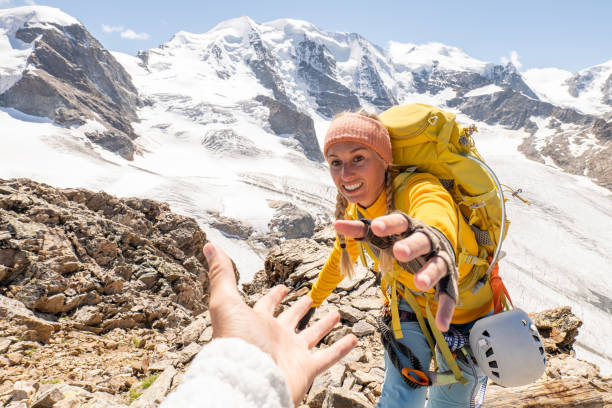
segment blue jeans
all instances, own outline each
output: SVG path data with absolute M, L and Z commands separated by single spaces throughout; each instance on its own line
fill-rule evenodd
M 380 408 L 391 408 L 424 407 L 428 389 L 429 396 L 426 407 L 431 408 L 454 407 L 462 408 L 469 407 L 475 382 L 477 391 L 486 379 L 485 374 L 475 364 L 477 379 L 473 375 L 472 368 L 458 358 L 457 362 L 464 376 L 469 382 L 465 386 L 458 383 L 428 387 L 410 388 L 403 382 L 401 374 L 391 362 L 385 350 L 385 377 L 380 398 L 376 406 Z M 401 322 L 403 337 L 397 341 L 410 348 L 413 353 L 420 361 L 424 369 L 428 369 L 432 358 L 432 353 L 418 322 Z M 437 353 L 438 369 L 445 372 L 449 369 L 442 355 Z M 411 366 L 409 359 L 398 351 L 402 366 Z M 402 310 L 413 311 L 402 298 L 399 303 L 399 308 Z M 469 330 L 474 323 L 453 326 L 462 330 Z

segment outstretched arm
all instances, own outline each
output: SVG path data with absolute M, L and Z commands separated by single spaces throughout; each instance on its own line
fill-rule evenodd
M 244 303 L 237 290 L 235 277 L 230 259 L 222 250 L 209 243 L 203 249 L 209 265 L 210 291 L 210 302 L 209 306 L 214 338 L 236 338 L 244 340 L 270 356 L 283 373 L 293 401 L 297 405 L 302 399 L 315 377 L 330 367 L 350 351 L 358 342 L 354 335 L 347 335 L 330 347 L 313 353 L 310 351 L 334 326 L 340 318 L 338 313 L 330 313 L 307 329 L 296 334 L 295 329 L 298 322 L 310 308 L 312 301 L 310 297 L 304 296 L 277 317 L 273 316 L 274 311 L 289 291 L 284 285 L 274 287 L 251 308 Z M 187 377 L 191 385 L 198 382 L 198 374 L 189 372 Z M 215 381 L 228 383 L 230 375 L 225 373 L 222 379 L 216 377 Z M 231 365 L 246 368 L 246 363 L 235 361 Z M 236 381 L 235 387 L 248 386 L 245 381 Z M 184 394 L 187 386 L 182 384 L 176 392 Z M 224 358 L 236 360 L 240 358 L 230 354 Z M 245 372 L 237 369 L 235 375 L 239 376 Z M 198 396 L 206 391 L 198 388 Z M 208 345 L 200 353 L 207 353 Z
M 429 254 L 432 250 L 430 240 L 424 233 L 416 232 L 406 238 L 397 241 L 393 246 L 393 255 L 400 262 L 408 262 L 418 257 Z M 449 272 L 447 264 L 440 256 L 432 256 L 414 276 L 414 283 L 419 290 L 426 291 L 437 285 Z M 372 219 L 371 227 L 373 234 L 382 237 L 403 234 L 410 226 L 407 219 L 399 214 L 391 214 Z M 438 309 L 436 315 L 436 326 L 442 331 L 448 331 L 455 306 L 455 301 L 445 293 L 440 293 L 438 300 Z M 335 227 L 338 233 L 355 238 L 364 238 L 367 226 L 362 221 L 348 221 L 342 220 L 335 223 Z

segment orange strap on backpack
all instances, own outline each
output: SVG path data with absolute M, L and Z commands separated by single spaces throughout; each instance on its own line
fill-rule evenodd
M 490 275 L 490 281 L 493 294 L 494 314 L 496 314 L 503 311 L 502 295 L 502 291 L 506 298 L 509 303 L 513 306 L 513 304 L 506 288 L 499 274 L 499 265 L 496 263 L 493 268 Z M 492 260 L 489 258 L 489 262 Z

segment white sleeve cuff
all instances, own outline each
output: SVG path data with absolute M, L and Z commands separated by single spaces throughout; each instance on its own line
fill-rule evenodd
M 194 359 L 184 376 L 182 384 L 163 401 L 161 408 L 221 407 L 226 408 L 232 407 L 257 408 L 281 408 L 294 407 L 284 374 L 269 355 L 257 347 L 237 338 L 218 338 L 203 347 Z

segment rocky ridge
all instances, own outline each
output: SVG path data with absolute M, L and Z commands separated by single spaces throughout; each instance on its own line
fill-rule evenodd
M 57 189 L 25 179 L 0 181 L 0 393 L 0 404 L 7 407 L 154 407 L 173 389 L 181 383 L 183 373 L 202 346 L 212 339 L 212 330 L 206 304 L 207 267 L 200 251 L 207 239 L 193 220 L 170 213 L 167 205 L 150 200 L 122 199 L 81 189 Z M 359 345 L 338 364 L 317 378 L 301 407 L 373 407 L 380 393 L 384 374 L 384 360 L 374 318 L 383 303 L 374 277 L 362 267 L 353 281 L 344 280 L 317 310 L 315 319 L 332 310 L 338 310 L 342 320 L 317 347 L 325 347 L 351 331 L 359 338 Z M 548 358 L 547 373 L 537 382 L 525 387 L 506 389 L 491 385 L 484 406 L 548 407 L 579 406 L 603 407 L 612 405 L 612 379 L 600 377 L 597 366 L 573 358 L 572 349 L 581 322 L 567 307 L 531 315 L 543 336 Z M 279 308 L 279 312 L 307 293 L 326 259 L 334 239 L 333 231 L 329 228 L 316 231 L 311 238 L 285 240 L 270 251 L 263 269 L 243 289 L 245 301 L 251 305 L 274 284 L 284 283 L 292 290 Z

